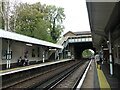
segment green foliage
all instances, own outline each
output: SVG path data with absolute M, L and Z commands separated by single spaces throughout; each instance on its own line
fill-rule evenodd
M 42 39 L 43 40 L 52 42 L 52 39 L 50 35 L 46 30 L 47 30 L 47 27 L 45 27 L 49 25 L 44 21 L 42 19 L 40 23 L 39 21 L 36 25 L 36 29 L 37 28 L 34 32 L 34 36 L 36 37 L 40 36 L 39 37 L 38 39 Z
M 3 4 L 2 0 L 1 2 L 0 0 L 0 28 L 3 29 L 4 28 L 3 24 L 4 26 L 4 22 L 2 14 Z
M 53 40 L 56 41 L 57 41 L 57 40 L 62 32 L 63 32 L 64 26 L 62 26 L 62 23 L 65 18 L 64 9 L 65 8 L 58 7 L 60 8 L 56 8 L 56 6 L 50 6 L 46 7 L 48 8 L 48 20 L 50 23 L 50 33 L 52 37 Z
M 48 6 L 44 4 L 44 5 L 39 4 L 41 3 L 30 4 L 24 3 L 26 4 L 21 4 L 15 8 L 17 15 L 16 21 L 15 23 L 14 16 L 15 15 L 11 16 L 11 27 L 12 29 L 14 25 L 12 24 L 16 23 L 15 25 L 15 29 L 17 33 L 23 34 L 28 36 L 40 39 L 48 41 L 53 42 L 55 43 L 59 37 L 62 32 L 63 32 L 64 26 L 62 24 L 64 18 L 65 20 L 64 9 L 62 8 L 58 8 L 55 6 L 48 5 L 50 6 Z
M 2 18 L 0 16 L 0 28 L 2 28 Z
M 3 29 L 4 27 L 4 21 L 2 17 L 0 15 L 0 29 Z
M 83 57 L 88 57 L 92 55 L 92 52 L 88 49 L 86 50 L 84 50 L 82 54 Z

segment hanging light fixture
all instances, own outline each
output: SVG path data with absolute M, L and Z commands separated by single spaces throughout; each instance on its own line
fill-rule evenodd
M 32 46 L 32 44 L 25 44 L 28 46 Z

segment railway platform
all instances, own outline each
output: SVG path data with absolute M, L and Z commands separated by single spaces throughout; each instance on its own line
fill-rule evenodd
M 108 64 L 105 63 L 101 64 L 101 69 L 99 69 L 99 66 L 97 69 L 95 60 L 92 60 L 92 62 L 88 72 L 84 81 L 81 87 L 82 88 L 94 88 L 99 89 L 97 88 L 101 89 L 105 89 L 108 88 L 106 89 L 120 88 L 120 81 L 116 76 L 116 75 L 111 76 L 109 73 L 109 71 Z
M 26 66 L 22 67 L 18 67 L 4 70 L 0 70 L 0 76 L 1 76 L 14 73 L 23 71 L 28 70 L 35 68 L 46 66 L 59 63 L 64 62 L 71 60 L 72 59 L 61 59 L 63 60 L 54 61 L 42 63 L 33 65 Z

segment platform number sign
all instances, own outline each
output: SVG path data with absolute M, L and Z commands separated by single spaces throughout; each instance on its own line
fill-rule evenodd
M 7 50 L 3 50 L 2 53 L 2 58 L 3 60 L 7 59 L 8 60 L 12 59 L 12 51 L 7 52 Z

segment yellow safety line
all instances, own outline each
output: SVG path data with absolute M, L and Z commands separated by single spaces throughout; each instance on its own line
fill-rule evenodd
M 97 70 L 99 82 L 101 90 L 106 88 L 110 88 L 108 89 L 111 90 L 109 83 L 108 83 L 106 78 L 102 70 L 99 69 L 99 65 L 97 69 Z
M 49 62 L 38 64 L 27 66 L 21 67 L 10 69 L 0 71 L 0 73 L 4 73 L 5 72 L 17 70 L 26 68 L 35 66 L 40 65 L 48 64 L 54 62 L 59 62 L 57 61 L 51 61 L 53 62 Z M 62 59 L 64 60 L 58 60 L 60 61 L 64 61 L 68 59 Z

